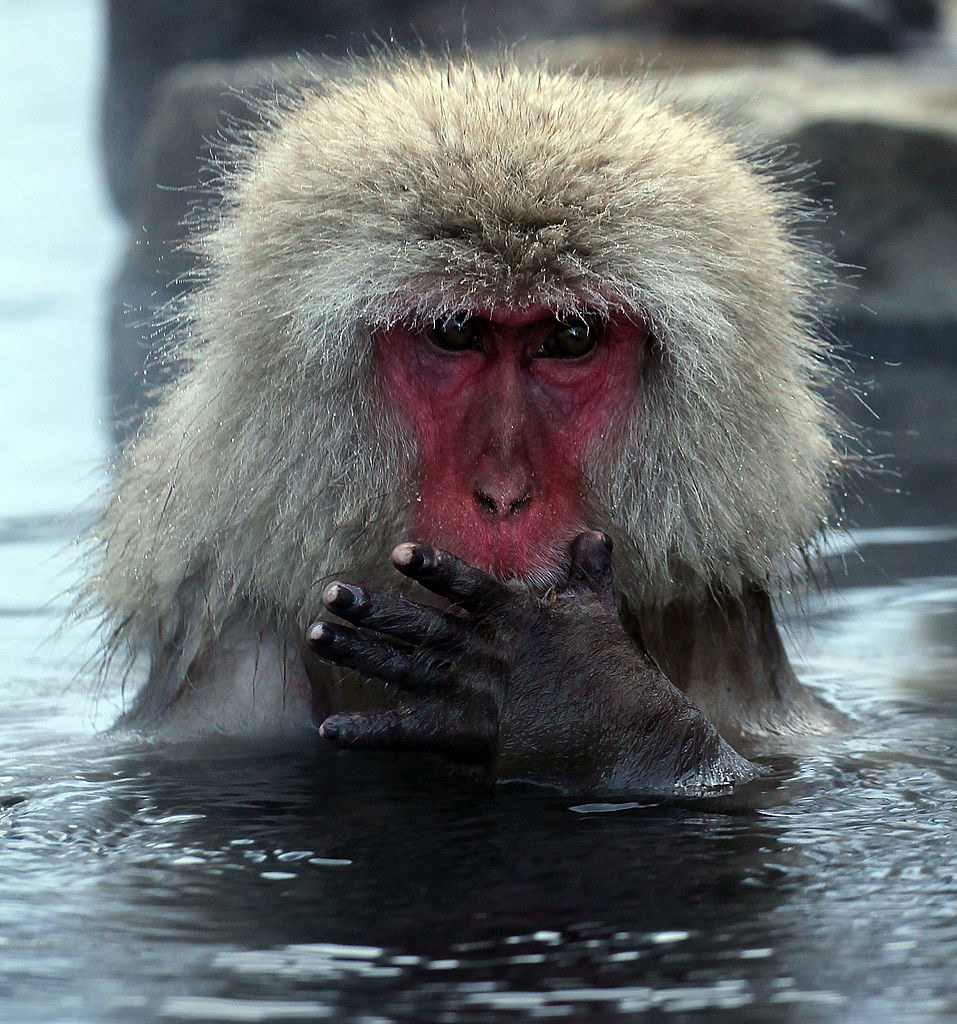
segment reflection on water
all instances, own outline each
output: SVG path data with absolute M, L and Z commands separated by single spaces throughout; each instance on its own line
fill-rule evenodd
M 955 394 L 957 366 L 876 369 L 881 449 L 899 452 L 902 476 L 866 482 L 868 504 L 852 546 L 836 539 L 827 559 L 841 590 L 811 599 L 808 626 L 794 613 L 788 638 L 802 676 L 857 720 L 853 734 L 792 744 L 771 758 L 772 774 L 727 800 L 587 804 L 519 786 L 488 792 L 424 759 L 340 754 L 313 746 L 281 750 L 245 743 L 152 747 L 110 746 L 95 735 L 117 712 L 118 693 L 91 694 L 82 667 L 92 641 L 74 625 L 56 636 L 73 572 L 69 542 L 84 514 L 72 512 L 94 486 L 105 441 L 97 421 L 100 329 L 96 301 L 119 243 L 97 197 L 89 134 L 95 71 L 86 62 L 96 27 L 94 4 L 76 0 L 44 15 L 36 5 L 14 2 L 0 17 L 7 39 L 40 20 L 48 61 L 19 120 L 8 125 L 33 167 L 34 204 L 10 212 L 18 258 L 0 257 L 0 396 L 3 401 L 0 526 L 0 1021 L 412 1021 L 627 1020 L 645 1013 L 708 1021 L 923 1021 L 957 1016 L 953 971 L 957 942 L 954 834 L 957 798 L 957 514 L 953 481 L 957 458 L 954 403 L 927 397 Z M 24 82 L 38 49 L 23 42 L 9 71 Z M 77 194 L 62 195 L 65 170 Z

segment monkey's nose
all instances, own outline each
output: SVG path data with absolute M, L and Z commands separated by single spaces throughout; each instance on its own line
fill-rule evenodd
M 518 515 L 531 503 L 531 493 L 529 487 L 509 489 L 477 486 L 475 490 L 475 499 L 478 506 L 484 513 L 497 518 L 504 518 Z

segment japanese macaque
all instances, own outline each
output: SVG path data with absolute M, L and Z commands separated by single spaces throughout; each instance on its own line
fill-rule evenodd
M 589 790 L 696 791 L 749 779 L 760 769 L 744 758 L 765 737 L 827 727 L 831 712 L 796 681 L 775 626 L 769 595 L 788 585 L 829 517 L 828 491 L 841 464 L 836 427 L 820 391 L 829 371 L 814 329 L 822 262 L 799 236 L 800 206 L 786 188 L 708 120 L 679 111 L 648 86 L 463 59 L 443 65 L 404 59 L 367 65 L 258 109 L 263 122 L 223 164 L 223 201 L 194 239 L 204 270 L 178 312 L 175 357 L 184 367 L 119 460 L 115 491 L 99 528 L 83 601 L 109 625 L 107 656 L 148 657 L 148 676 L 120 723 L 172 733 L 289 731 L 313 727 L 339 747 L 428 750 L 503 777 Z

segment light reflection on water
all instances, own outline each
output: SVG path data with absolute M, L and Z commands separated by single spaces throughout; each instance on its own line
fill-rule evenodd
M 23 1 L 5 6 L 0 23 L 17 59 L 0 70 L 22 82 L 42 51 L 32 100 L 6 125 L 33 169 L 31 201 L 3 213 L 19 251 L 0 260 L 0 395 L 7 418 L 0 425 L 0 995 L 0 1021 L 387 1021 L 626 1020 L 645 1013 L 708 1021 L 916 1021 L 952 1018 L 957 926 L 954 837 L 957 778 L 957 508 L 932 482 L 954 477 L 953 423 L 906 424 L 929 439 L 909 461 L 901 497 L 874 490 L 880 506 L 853 541 L 834 540 L 828 558 L 841 590 L 811 599 L 806 626 L 794 615 L 788 639 L 802 676 L 856 719 L 851 734 L 792 743 L 769 758 L 773 773 L 731 798 L 711 801 L 626 800 L 592 805 L 517 786 L 489 793 L 427 761 L 233 743 L 162 746 L 109 745 L 95 734 L 115 716 L 120 696 L 109 689 L 94 699 L 82 667 L 96 644 L 74 623 L 57 635 L 73 573 L 70 545 L 106 447 L 99 417 L 99 298 L 120 240 L 99 199 L 91 129 L 96 71 L 89 60 L 98 9 L 89 1 L 63 2 L 47 13 Z M 934 368 L 934 386 L 955 388 L 957 368 Z M 10 195 L 24 175 L 14 167 L 0 185 Z

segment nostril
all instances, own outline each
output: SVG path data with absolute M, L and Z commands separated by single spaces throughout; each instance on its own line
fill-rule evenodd
M 494 499 L 486 493 L 479 489 L 476 489 L 475 496 L 477 503 L 482 510 L 494 515 L 498 513 L 498 507 Z
M 493 516 L 514 516 L 519 514 L 531 503 L 531 492 L 527 488 L 518 498 L 512 499 L 506 492 L 496 497 L 481 488 L 475 488 L 475 499 L 478 506 L 486 513 Z
M 522 511 L 531 501 L 531 496 L 530 491 L 526 490 L 526 492 L 519 498 L 508 504 L 508 513 L 511 515 L 516 515 Z

